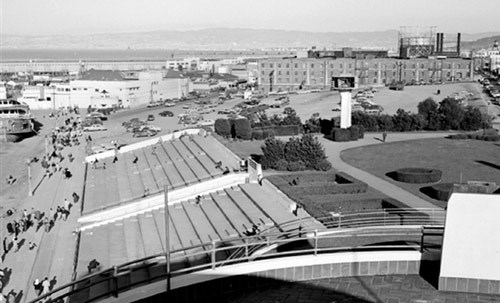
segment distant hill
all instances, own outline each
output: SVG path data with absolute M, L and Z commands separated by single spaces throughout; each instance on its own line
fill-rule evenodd
M 34 36 L 2 35 L 2 48 L 7 49 L 137 49 L 170 49 L 201 50 L 226 50 L 231 49 L 235 50 L 273 48 L 289 48 L 317 46 L 319 48 L 329 48 L 354 47 L 396 49 L 398 42 L 398 31 L 394 30 L 367 32 L 327 32 L 321 33 L 313 32 L 259 29 L 225 28 L 214 28 L 210 29 L 181 31 L 156 31 L 133 33 L 96 34 L 76 35 Z M 462 34 L 462 41 L 470 41 L 491 36 L 497 33 Z
M 492 47 L 495 41 L 498 41 L 500 44 L 500 35 L 496 35 L 479 39 L 474 41 L 468 42 L 463 42 L 461 47 L 465 50 L 469 50 L 473 49 L 477 50 L 482 49 L 487 49 Z

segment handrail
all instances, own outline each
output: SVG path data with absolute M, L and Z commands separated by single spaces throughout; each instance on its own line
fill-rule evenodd
M 240 252 L 236 255 L 226 254 L 233 257 L 220 260 L 207 258 L 211 261 L 198 265 L 179 269 L 171 273 L 171 276 L 177 276 L 196 271 L 244 262 L 248 262 L 257 259 L 274 258 L 292 255 L 311 254 L 340 251 L 353 251 L 375 249 L 391 249 L 395 248 L 404 249 L 414 248 L 413 246 L 403 245 L 386 245 L 365 247 L 361 246 L 339 247 L 320 247 L 317 243 L 334 239 L 351 238 L 354 232 L 356 239 L 364 237 L 371 238 L 394 236 L 401 237 L 420 237 L 423 233 L 421 226 L 444 226 L 444 220 L 438 224 L 434 221 L 436 217 L 431 219 L 427 216 L 418 216 L 418 224 L 410 220 L 411 215 L 402 222 L 383 215 L 380 219 L 376 216 L 365 221 L 354 218 L 342 218 L 342 223 L 334 228 L 347 233 L 335 233 L 319 234 L 316 230 L 304 229 L 297 229 L 296 225 L 305 222 L 305 218 L 295 220 L 264 230 L 261 234 L 247 237 L 235 237 L 223 240 L 223 242 L 240 242 L 244 243 L 230 246 L 217 247 L 216 242 L 198 244 L 193 246 L 175 250 L 171 252 L 171 262 L 181 261 L 187 258 L 206 257 L 210 252 L 214 256 L 219 252 Z M 131 261 L 103 270 L 58 287 L 47 294 L 34 299 L 30 303 L 40 302 L 50 297 L 54 300 L 67 298 L 100 283 L 115 281 L 119 276 L 127 274 L 133 271 L 140 270 L 153 266 L 164 266 L 166 261 L 166 253 L 160 253 L 154 255 Z M 276 251 L 263 255 L 253 256 L 252 247 L 257 251 L 261 248 L 273 245 L 280 245 L 296 241 L 300 239 L 311 239 L 312 248 L 281 251 Z M 139 281 L 133 285 L 129 284 L 119 289 L 117 283 L 113 283 L 117 286 L 104 293 L 100 297 L 120 294 L 120 290 L 128 289 L 132 286 L 151 282 L 151 278 L 144 281 Z M 412 225 L 411 229 L 405 232 L 400 229 L 395 230 L 387 229 L 387 225 Z M 384 212 L 367 211 L 357 213 L 358 215 L 367 214 L 384 214 Z M 164 274 L 155 275 L 154 279 L 165 278 Z M 347 213 L 344 217 L 356 216 L 356 213 Z M 410 212 L 417 213 L 423 209 L 411 209 Z M 99 298 L 89 298 L 90 302 Z M 311 216 L 310 220 L 317 220 Z M 443 211 L 439 209 L 434 211 L 438 212 Z M 278 228 L 285 231 L 279 232 Z M 355 229 L 359 226 L 363 229 Z M 334 229 L 324 229 L 333 231 Z M 174 255 L 181 252 L 182 254 Z

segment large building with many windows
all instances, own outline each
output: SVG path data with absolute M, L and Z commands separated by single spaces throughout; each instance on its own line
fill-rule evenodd
M 258 83 L 260 88 L 265 91 L 274 90 L 282 90 L 293 91 L 312 88 L 327 89 L 331 87 L 331 80 L 333 76 L 346 75 L 358 77 L 358 86 L 381 86 L 400 81 L 410 84 L 426 84 L 455 81 L 473 81 L 473 65 L 471 60 L 459 58 L 436 58 L 397 59 L 393 58 L 382 58 L 364 59 L 342 58 L 335 59 L 331 58 L 276 58 L 262 59 L 258 61 Z

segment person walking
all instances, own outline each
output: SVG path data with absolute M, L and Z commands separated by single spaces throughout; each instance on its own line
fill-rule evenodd
M 17 252 L 19 249 L 19 243 L 18 238 L 15 234 L 12 239 L 12 241 L 14 252 Z
M 42 289 L 42 285 L 41 281 L 37 278 L 33 283 L 34 289 L 38 297 L 40 294 Z
M 45 295 L 49 293 L 50 291 L 50 282 L 48 278 L 49 277 L 45 277 L 45 279 L 43 280 L 41 284 L 42 290 L 42 295 Z
M 73 192 L 72 196 L 73 198 L 73 202 L 76 203 L 78 202 L 80 197 L 79 196 L 76 192 Z

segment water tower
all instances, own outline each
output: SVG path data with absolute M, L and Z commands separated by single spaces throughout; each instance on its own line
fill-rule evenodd
M 351 126 L 351 122 L 352 104 L 351 106 L 352 98 L 352 90 L 356 88 L 357 78 L 354 76 L 347 75 L 345 76 L 332 76 L 332 89 L 340 92 L 341 102 L 340 128 L 345 129 L 349 128 Z

